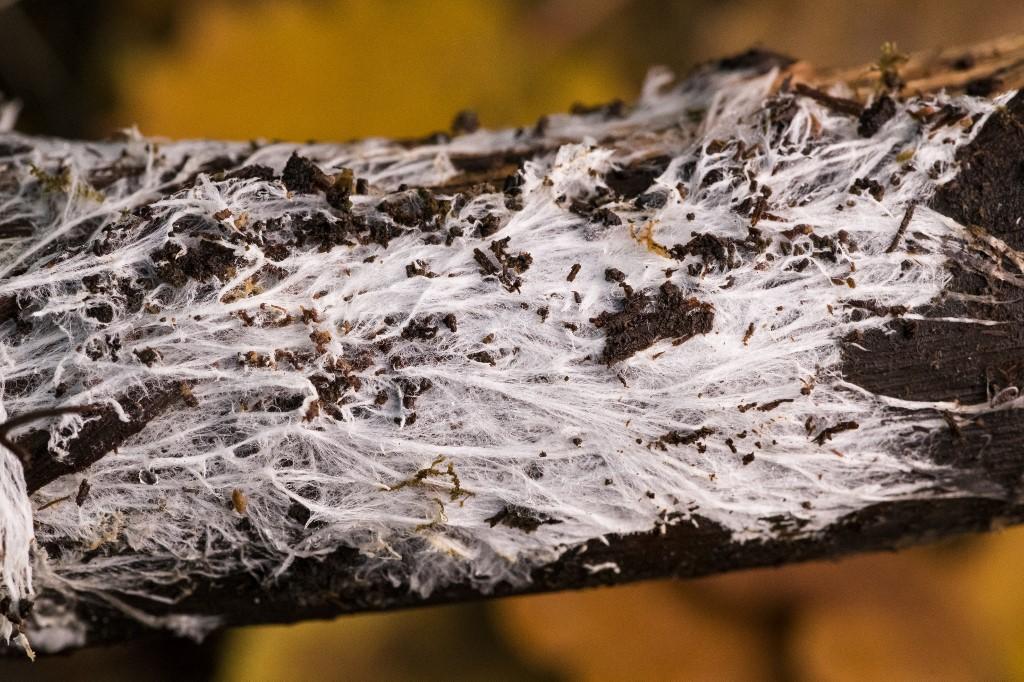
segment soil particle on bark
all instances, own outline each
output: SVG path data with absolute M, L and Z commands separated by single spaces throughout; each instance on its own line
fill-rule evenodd
M 892 253 L 897 249 L 914 215 L 916 207 L 915 203 L 911 202 L 906 208 L 896 233 L 886 250 L 886 253 Z
M 885 193 L 885 189 L 877 180 L 862 177 L 855 179 L 850 188 L 850 193 L 858 196 L 864 193 L 868 193 L 877 201 L 881 201 Z
M 76 506 L 82 507 L 86 501 L 91 490 L 91 485 L 87 479 L 82 479 L 75 497 Z
M 312 161 L 293 152 L 286 164 L 282 174 L 282 181 L 288 190 L 298 194 L 312 194 L 319 190 L 326 190 L 331 186 L 332 182 L 329 176 L 325 173 Z
M 420 188 L 398 192 L 382 200 L 378 205 L 378 209 L 392 218 L 396 223 L 410 227 L 417 226 L 422 228 L 432 226 L 435 217 L 447 212 L 447 203 L 436 199 L 434 195 L 428 190 Z
M 634 203 L 638 209 L 656 209 L 664 207 L 667 203 L 668 197 L 668 192 L 663 190 L 654 190 L 638 195 Z
M 626 277 L 622 271 L 615 268 L 607 268 L 605 271 L 605 281 L 619 283 L 625 281 Z
M 486 351 L 478 351 L 467 355 L 468 358 L 476 362 L 484 364 L 488 364 L 492 366 L 496 365 L 496 361 L 490 352 Z
M 498 261 L 503 267 L 511 269 L 520 274 L 525 272 L 532 265 L 533 259 L 531 254 L 527 252 L 521 252 L 514 255 L 507 251 L 511 237 L 505 237 L 505 238 L 491 242 L 490 249 Z
M 656 292 L 633 292 L 624 299 L 622 310 L 615 312 L 604 312 L 591 320 L 595 326 L 605 331 L 606 339 L 602 357 L 608 365 L 619 362 L 663 339 L 673 339 L 681 343 L 696 335 L 708 333 L 712 328 L 714 313 L 712 305 L 687 296 L 675 285 L 666 281 Z
M 635 198 L 648 189 L 654 180 L 666 170 L 671 161 L 671 156 L 658 156 L 610 171 L 605 176 L 605 182 L 611 189 L 624 198 L 629 199 Z
M 885 123 L 896 115 L 896 105 L 893 99 L 887 95 L 881 95 L 859 116 L 858 134 L 862 137 L 869 138 L 875 135 Z
M 748 345 L 750 340 L 753 336 L 755 331 L 755 323 L 751 322 L 748 326 L 744 334 L 743 339 L 743 344 L 744 346 Z
M 489 214 L 477 220 L 477 233 L 482 238 L 488 238 L 494 235 L 500 230 L 501 222 L 500 217 L 495 214 Z
M 670 445 L 675 446 L 692 445 L 714 434 L 714 429 L 707 427 L 700 427 L 699 429 L 686 431 L 680 430 L 672 430 L 661 436 L 654 444 L 661 449 L 665 449 L 665 446 Z
M 474 259 L 479 267 L 480 274 L 486 277 L 493 276 L 510 292 L 514 291 L 518 292 L 522 282 L 516 273 L 523 273 L 532 263 L 532 257 L 529 253 L 523 252 L 513 256 L 507 253 L 506 249 L 509 237 L 491 243 L 490 248 L 498 260 L 500 266 L 494 263 L 488 255 L 478 248 L 474 249 L 473 253 Z
M 833 436 L 839 433 L 859 428 L 859 424 L 855 421 L 843 421 L 822 430 L 813 440 L 817 445 L 824 445 L 825 442 L 831 440 Z
M 159 352 L 149 347 L 138 350 L 134 350 L 134 354 L 138 357 L 139 361 L 150 367 L 161 359 Z
M 303 246 L 308 240 L 318 244 L 318 252 L 325 253 L 338 245 L 350 245 L 354 243 L 349 238 L 351 224 L 346 217 L 337 219 L 320 212 L 314 214 L 300 217 L 294 221 L 294 228 L 299 246 Z
M 433 278 L 437 277 L 437 274 L 431 271 L 429 263 L 419 260 L 414 260 L 405 266 L 406 275 L 410 278 L 420 276 L 428 278 Z
M 535 531 L 542 525 L 560 524 L 561 521 L 540 512 L 519 505 L 508 504 L 492 516 L 484 519 L 492 528 L 499 524 L 520 530 L 526 533 L 531 533 Z
M 780 405 L 786 403 L 794 402 L 796 399 L 788 398 L 784 398 L 780 399 L 777 399 L 763 404 L 757 407 L 757 410 L 763 412 L 767 412 L 772 410 L 776 408 Z
M 676 260 L 683 261 L 689 256 L 697 257 L 706 269 L 722 271 L 733 269 L 739 265 L 739 261 L 737 257 L 737 242 L 731 239 L 719 237 L 710 233 L 701 233 L 697 232 L 685 245 L 677 244 L 669 249 L 669 255 Z
M 431 315 L 426 315 L 412 319 L 403 329 L 401 333 L 402 338 L 408 340 L 431 340 L 436 337 L 439 328 L 435 316 Z
M 203 281 L 215 276 L 222 281 L 229 279 L 237 262 L 234 249 L 219 243 L 206 239 L 201 239 L 187 250 L 174 242 L 169 242 L 149 255 L 157 267 L 157 274 L 163 280 L 177 287 L 185 285 L 189 279 Z

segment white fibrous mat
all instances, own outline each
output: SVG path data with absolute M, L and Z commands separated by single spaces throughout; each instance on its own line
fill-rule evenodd
M 74 605 L 101 602 L 150 624 L 200 636 L 216 618 L 152 616 L 145 604 L 168 605 L 203 581 L 246 572 L 272 583 L 292 565 L 349 548 L 361 553 L 360 575 L 423 594 L 456 582 L 485 592 L 500 582 L 525 585 L 532 569 L 591 539 L 652 529 L 700 516 L 728 528 L 737 542 L 772 537 L 780 517 L 809 533 L 872 503 L 937 495 L 943 470 L 912 444 L 941 421 L 935 406 L 882 398 L 843 380 L 841 339 L 913 315 L 949 281 L 947 260 L 971 238 L 966 229 L 926 207 L 935 188 L 956 176 L 955 155 L 1007 96 L 994 101 L 942 94 L 897 102 L 879 130 L 865 138 L 858 119 L 778 87 L 775 74 L 703 72 L 679 84 L 654 72 L 636 105 L 547 117 L 535 127 L 406 142 L 370 140 L 349 144 L 171 142 L 130 134 L 96 144 L 0 134 L 0 417 L 11 418 L 42 409 L 90 405 L 94 411 L 33 422 L 9 434 L 20 452 L 0 451 L 0 531 L 6 636 L 24 630 L 33 645 L 59 649 L 85 637 Z M 30 600 L 36 603 L 27 624 L 14 628 Z

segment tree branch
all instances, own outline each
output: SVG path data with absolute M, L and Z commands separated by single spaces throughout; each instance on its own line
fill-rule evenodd
M 1024 344 L 1024 190 L 1024 97 L 1003 93 L 1024 78 L 1024 38 L 983 46 L 901 58 L 890 48 L 875 67 L 822 73 L 778 54 L 755 51 L 703 66 L 674 86 L 655 73 L 637 104 L 577 108 L 517 131 L 477 131 L 463 115 L 454 136 L 343 145 L 171 143 L 138 138 L 87 144 L 0 134 L 0 344 L 4 351 L 2 443 L 14 449 L 0 470 L 0 513 L 31 503 L 35 525 L 16 513 L 5 515 L 1 623 L 45 651 L 122 640 L 154 627 L 199 638 L 213 628 L 731 570 L 886 549 L 1019 522 L 1024 455 L 1020 352 Z M 59 422 L 8 437 L 38 411 Z M 32 590 L 7 579 L 32 568 Z

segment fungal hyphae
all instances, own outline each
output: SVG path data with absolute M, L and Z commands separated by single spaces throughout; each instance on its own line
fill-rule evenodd
M 636 104 L 550 116 L 534 129 L 487 131 L 463 121 L 459 135 L 408 143 L 371 140 L 345 145 L 157 141 L 129 131 L 122 139 L 91 144 L 0 134 L 0 413 L 10 418 L 44 408 L 89 404 L 97 410 L 22 427 L 11 436 L 26 456 L 0 452 L 0 529 L 6 636 L 24 625 L 34 645 L 59 649 L 85 636 L 74 605 L 83 600 L 119 609 L 147 624 L 198 635 L 217 619 L 163 612 L 197 580 L 246 572 L 265 578 L 281 577 L 293 564 L 349 548 L 359 550 L 360 575 L 385 579 L 423 594 L 458 581 L 486 591 L 501 581 L 522 586 L 533 568 L 590 539 L 703 517 L 726 527 L 737 541 L 770 537 L 785 516 L 810 533 L 871 502 L 935 495 L 944 469 L 912 449 L 922 430 L 943 427 L 945 414 L 993 408 L 883 399 L 843 378 L 841 342 L 900 317 L 912 320 L 949 280 L 948 258 L 973 239 L 968 229 L 928 208 L 929 196 L 958 172 L 955 156 L 1003 101 L 937 94 L 886 103 L 865 119 L 815 92 L 780 90 L 776 72 L 703 70 L 677 85 L 656 71 Z M 588 566 L 591 572 L 617 572 L 611 563 Z

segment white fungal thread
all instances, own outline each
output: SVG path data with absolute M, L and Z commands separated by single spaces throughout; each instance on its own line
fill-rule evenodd
M 0 595 L 11 595 L 17 600 L 31 598 L 33 593 L 30 554 L 33 540 L 32 507 L 26 491 L 21 471 L 21 465 L 12 452 L 0 451 L 0 576 L 3 580 Z M 7 617 L 0 617 L 0 638 L 9 641 L 13 633 L 13 624 Z
M 614 562 L 604 562 L 597 564 L 584 564 L 584 568 L 592 575 L 607 571 L 610 571 L 616 574 L 620 574 L 621 570 L 618 564 Z
M 627 116 L 551 116 L 542 132 L 485 131 L 411 148 L 378 139 L 341 146 L 154 141 L 132 132 L 123 142 L 77 143 L 0 134 L 0 225 L 25 226 L 0 240 L 0 300 L 12 301 L 17 319 L 0 322 L 1 410 L 10 415 L 62 405 L 104 405 L 130 425 L 133 413 L 123 397 L 179 389 L 181 397 L 80 474 L 60 477 L 33 494 L 34 528 L 20 467 L 11 453 L 0 453 L 0 528 L 4 593 L 15 601 L 31 598 L 32 535 L 37 543 L 36 624 L 60 623 L 56 643 L 81 636 L 48 593 L 124 605 L 122 595 L 173 603 L 193 580 L 233 574 L 282 575 L 294 561 L 353 547 L 365 557 L 360 573 L 408 585 L 421 594 L 460 581 L 485 591 L 502 580 L 523 585 L 533 568 L 592 538 L 654 529 L 663 519 L 698 517 L 723 525 L 737 541 L 773 535 L 772 517 L 790 516 L 811 532 L 873 502 L 940 494 L 913 473 L 943 469 L 907 449 L 919 427 L 942 423 L 926 405 L 901 404 L 899 410 L 842 379 L 840 339 L 853 331 L 882 327 L 889 316 L 852 317 L 850 298 L 911 310 L 932 301 L 949 279 L 945 259 L 972 239 L 965 229 L 925 207 L 933 190 L 956 175 L 955 155 L 1007 96 L 992 101 L 940 94 L 898 103 L 896 115 L 871 138 L 858 138 L 856 120 L 829 112 L 811 100 L 772 91 L 776 74 L 702 73 L 674 87 L 657 71 Z M 656 295 L 664 281 L 713 310 L 711 327 L 678 344 L 665 337 L 609 365 L 604 354 L 609 335 L 592 320 L 621 311 L 626 294 L 612 267 L 632 291 Z M 455 201 L 429 224 L 403 228 L 377 208 L 403 185 L 437 187 L 458 177 L 460 158 L 529 150 L 515 195 L 479 189 Z M 220 169 L 266 166 L 278 175 L 295 151 L 332 177 L 344 168 L 369 183 L 369 194 L 353 194 L 349 213 L 330 206 L 323 190 L 291 193 L 277 177 L 225 175 Z M 670 158 L 638 201 L 613 197 L 604 180 L 610 171 L 642 161 L 634 150 Z M 948 102 L 977 118 L 973 125 L 929 130 L 911 111 Z M 65 457 L 91 416 L 74 415 L 49 423 L 51 456 Z M 918 204 L 907 233 L 920 249 L 887 251 L 908 204 Z M 885 184 L 884 196 L 850 189 L 859 177 Z M 711 235 L 708 259 L 684 247 L 701 234 Z M 603 213 L 572 207 L 604 196 Z M 73 499 L 84 477 L 90 490 L 80 505 Z M 137 606 L 123 608 L 144 621 L 159 623 Z

